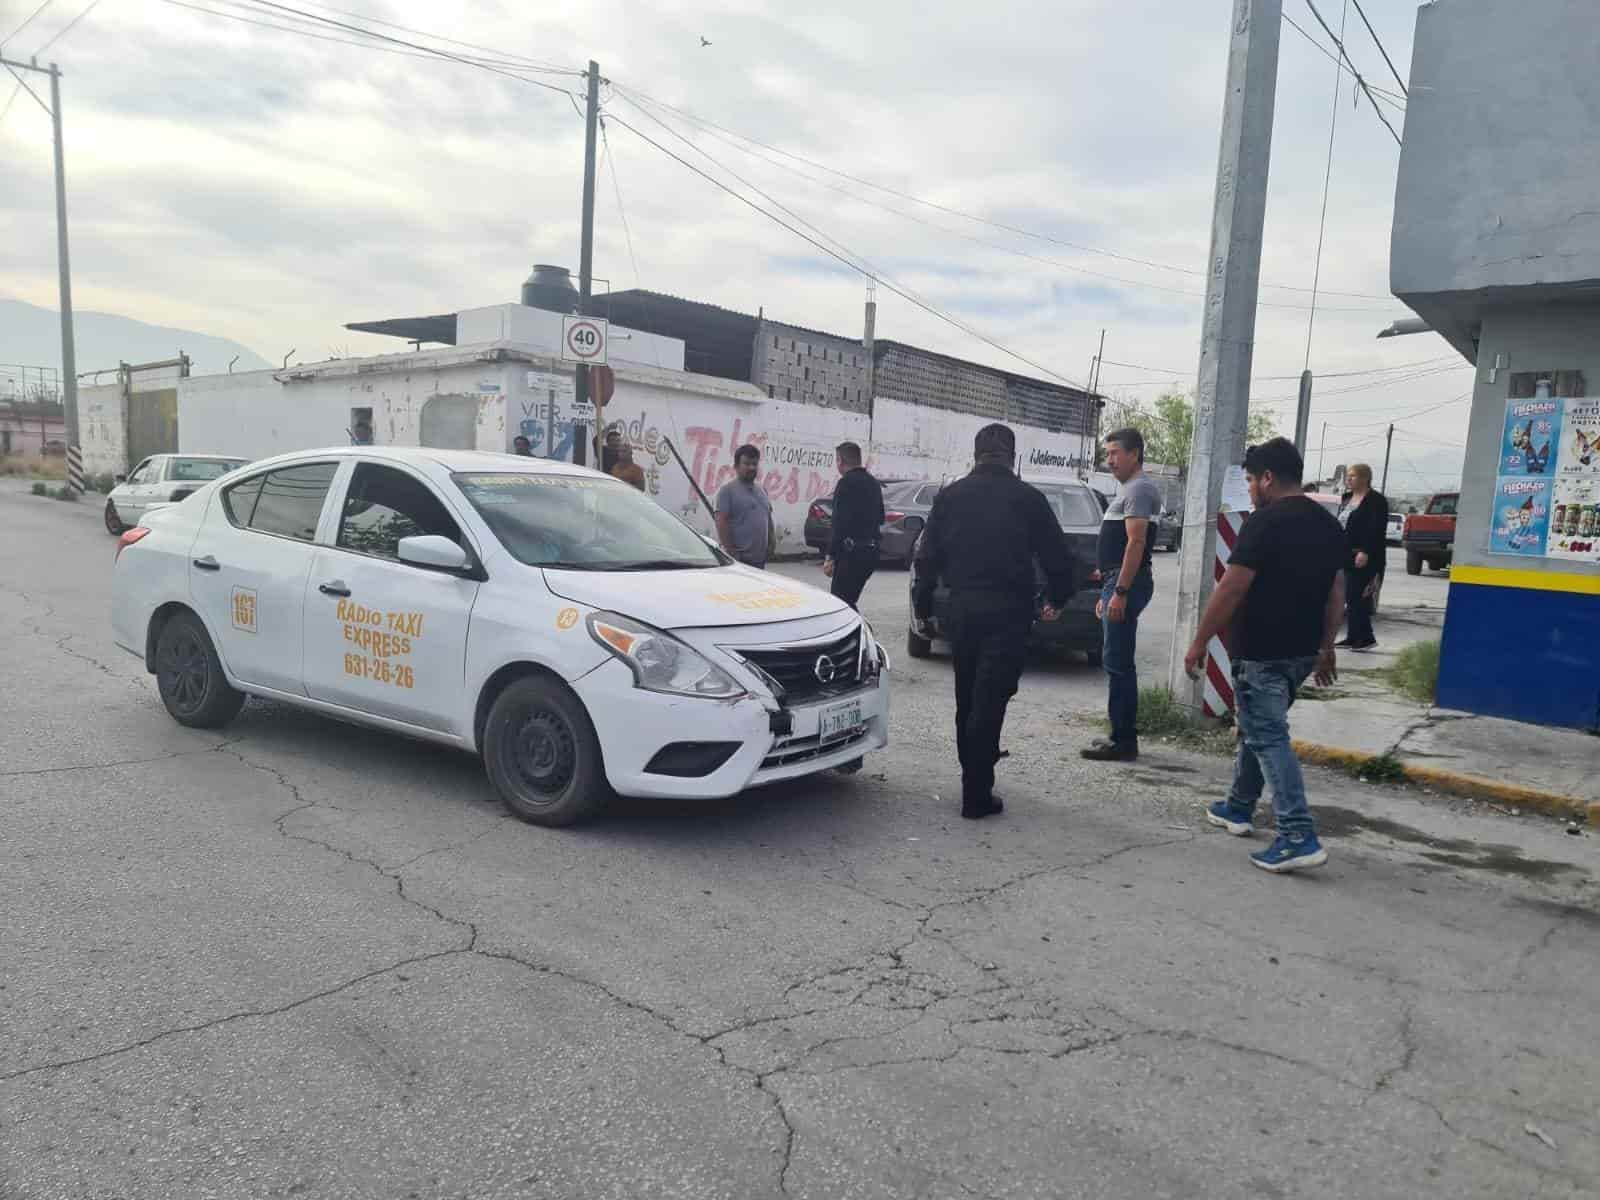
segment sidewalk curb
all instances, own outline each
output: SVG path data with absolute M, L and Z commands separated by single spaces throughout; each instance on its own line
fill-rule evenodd
M 1405 781 L 1463 797 L 1515 805 L 1520 808 L 1556 816 L 1588 820 L 1591 825 L 1600 827 L 1600 803 L 1541 789 L 1499 781 L 1425 765 L 1400 758 L 1399 762 Z M 1345 769 L 1356 769 L 1379 756 L 1295 739 L 1291 744 L 1303 762 Z

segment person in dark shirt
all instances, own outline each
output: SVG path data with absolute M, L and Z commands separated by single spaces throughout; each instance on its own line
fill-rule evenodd
M 1267 782 L 1272 788 L 1278 835 L 1270 847 L 1251 856 L 1253 863 L 1273 873 L 1315 867 L 1327 862 L 1307 804 L 1301 770 L 1289 738 L 1288 711 L 1308 676 L 1324 687 L 1337 677 L 1334 640 L 1344 609 L 1345 535 L 1336 518 L 1301 491 L 1302 459 L 1292 442 L 1280 437 L 1248 450 L 1243 463 L 1254 511 L 1246 521 L 1185 658 L 1187 673 L 1198 678 L 1210 639 L 1230 629 L 1236 716 L 1240 739 L 1230 796 L 1209 806 L 1207 820 L 1236 836 L 1250 835 L 1254 810 Z
M 862 591 L 877 566 L 880 528 L 885 518 L 881 486 L 862 464 L 862 448 L 854 442 L 843 442 L 836 449 L 836 466 L 840 476 L 833 498 L 832 534 L 822 570 L 832 580 L 831 593 L 856 609 Z
M 1372 469 L 1367 464 L 1356 464 L 1346 470 L 1352 490 L 1338 520 L 1344 525 L 1348 549 L 1346 568 L 1346 637 L 1338 645 L 1356 651 L 1367 651 L 1377 646 L 1372 624 L 1373 603 L 1385 573 L 1389 506 L 1385 496 L 1372 487 Z
M 1047 579 L 1042 619 L 1054 621 L 1073 590 L 1071 564 L 1064 536 L 1046 497 L 1014 475 L 1015 436 L 1008 427 L 994 423 L 979 430 L 975 440 L 975 466 L 970 474 L 938 493 L 916 551 L 917 576 L 911 600 L 918 633 L 930 637 L 934 592 L 941 576 L 950 591 L 944 633 L 953 650 L 956 698 L 956 739 L 962 774 L 962 817 L 975 820 L 1002 811 L 1003 803 L 993 795 L 994 771 L 1006 709 L 1020 679 L 1033 620 L 1036 590 L 1035 559 Z

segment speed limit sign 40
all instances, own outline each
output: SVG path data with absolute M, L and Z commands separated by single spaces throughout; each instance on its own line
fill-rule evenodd
M 608 323 L 605 319 L 568 315 L 563 317 L 562 360 L 594 364 L 603 364 L 607 362 L 607 343 Z

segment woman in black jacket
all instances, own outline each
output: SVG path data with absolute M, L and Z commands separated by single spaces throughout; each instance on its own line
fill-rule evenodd
M 1387 551 L 1386 539 L 1389 508 L 1386 498 L 1372 487 L 1372 471 L 1369 465 L 1357 464 L 1347 469 L 1347 479 L 1351 487 L 1349 499 L 1339 517 L 1346 531 L 1349 556 L 1346 571 L 1347 620 L 1346 637 L 1339 645 L 1357 651 L 1371 649 L 1377 644 L 1372 625 L 1373 598 L 1384 576 Z

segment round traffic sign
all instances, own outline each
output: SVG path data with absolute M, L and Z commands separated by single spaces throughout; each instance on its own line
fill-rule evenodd
M 581 361 L 591 361 L 603 358 L 605 350 L 605 336 L 600 326 L 594 322 L 580 319 L 569 326 L 566 337 L 568 353 Z

